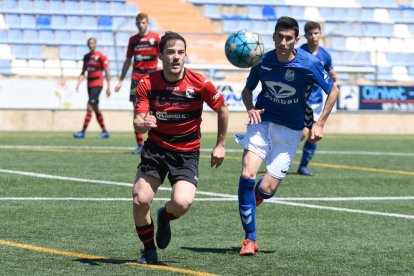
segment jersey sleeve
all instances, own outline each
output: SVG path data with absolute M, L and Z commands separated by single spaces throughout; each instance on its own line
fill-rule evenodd
M 259 80 L 260 63 L 259 64 L 251 68 L 250 72 L 247 78 L 246 84 L 245 87 L 251 91 L 252 91 L 256 88 L 258 84 L 260 79 Z
M 135 112 L 138 113 L 147 113 L 149 110 L 149 103 L 148 90 L 149 90 L 145 81 L 145 79 L 141 79 L 138 84 L 136 90 L 136 95 Z
M 126 56 L 126 58 L 130 58 L 128 59 L 132 58 L 133 55 L 132 36 L 129 40 L 127 51 Z
M 83 58 L 82 73 L 83 75 L 86 71 L 86 54 Z
M 326 94 L 329 94 L 334 84 L 332 79 L 329 74 L 324 68 L 321 62 L 315 62 L 313 66 L 312 67 L 311 74 L 314 82 L 318 84 Z
M 223 96 L 219 93 L 213 84 L 209 81 L 207 81 L 203 87 L 201 94 L 202 99 L 206 102 L 211 109 L 216 110 L 223 105 L 224 101 L 225 101 Z
M 108 60 L 106 56 L 107 55 L 101 54 L 101 64 L 103 69 L 107 69 L 108 67 Z

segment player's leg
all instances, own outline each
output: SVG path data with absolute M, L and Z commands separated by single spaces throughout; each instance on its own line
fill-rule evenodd
M 100 137 L 102 139 L 109 138 L 109 134 L 106 128 L 103 115 L 102 112 L 99 107 L 99 97 L 102 90 L 102 87 L 93 87 L 91 90 L 90 103 L 93 108 L 95 114 L 98 122 L 102 130 Z
M 132 194 L 133 192 L 133 215 L 136 231 L 141 242 L 143 243 L 144 247 L 142 254 L 138 260 L 139 263 L 154 263 L 158 262 L 154 240 L 154 225 L 150 213 L 150 205 L 158 188 L 161 184 L 161 180 L 153 176 L 146 175 L 139 171 L 137 175 L 137 180 L 133 187 Z
M 306 142 L 304 143 L 302 156 L 300 164 L 298 170 L 298 174 L 308 176 L 312 176 L 315 174 L 312 172 L 307 168 L 309 163 L 313 157 L 316 151 L 317 145 L 317 143 L 310 140 L 311 133 L 308 128 L 306 128 L 307 132 L 307 135 L 305 134 L 307 138 Z M 313 110 L 313 117 L 316 122 L 319 118 L 321 114 L 323 108 L 323 104 L 321 103 L 317 103 L 319 104 L 312 104 L 311 106 Z
M 150 205 L 158 188 L 165 178 L 167 171 L 163 162 L 163 157 L 161 152 L 154 146 L 150 144 L 143 149 L 141 158 L 141 162 L 137 170 L 137 177 L 132 191 L 133 199 L 133 214 L 136 230 L 140 239 L 144 246 L 144 250 L 138 261 L 140 263 L 153 263 L 157 262 L 157 257 L 154 239 L 154 224 L 150 214 Z
M 87 129 L 91 119 L 93 110 L 93 107 L 91 103 L 91 96 L 92 96 L 91 92 L 91 88 L 88 87 L 88 95 L 89 99 L 87 105 L 87 109 L 83 124 L 82 130 L 73 134 L 73 137 L 76 138 L 83 138 L 85 137 L 85 133 Z
M 192 204 L 195 196 L 198 179 L 199 152 L 178 152 L 167 151 L 165 154 L 165 159 L 168 167 L 169 173 L 168 177 L 172 186 L 171 199 L 163 207 L 158 210 L 157 227 L 156 241 L 159 248 L 163 249 L 167 247 L 171 240 L 171 232 L 170 221 L 174 220 L 181 217 L 188 211 Z
M 238 197 L 240 218 L 245 232 L 245 236 L 240 253 L 241 256 L 245 256 L 254 255 L 258 250 L 258 246 L 256 242 L 256 224 L 255 220 L 256 206 L 256 200 L 254 188 L 256 183 L 256 175 L 263 160 L 260 156 L 253 152 L 245 149 L 242 161 L 242 171 L 239 180 Z
M 132 103 L 134 112 L 135 112 L 136 94 L 136 88 L 139 82 L 139 80 L 131 80 L 130 93 L 130 102 Z M 138 132 L 134 131 L 135 138 L 137 143 L 137 147 L 136 148 L 132 153 L 136 154 L 140 154 L 143 148 L 144 143 L 143 138 L 143 134 Z

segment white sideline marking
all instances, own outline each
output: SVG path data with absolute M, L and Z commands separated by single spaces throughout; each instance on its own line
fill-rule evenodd
M 354 213 L 382 216 L 403 218 L 408 219 L 414 219 L 414 215 L 407 215 L 396 213 L 390 213 L 353 209 L 328 206 L 306 204 L 286 201 L 279 199 L 271 199 L 266 202 L 275 204 L 286 205 L 307 208 L 329 210 L 334 211 Z M 9 170 L 0 169 L 0 173 L 7 173 L 12 174 L 29 176 L 52 179 L 56 179 L 68 181 L 84 182 L 89 183 L 102 184 L 109 185 L 126 186 L 130 187 L 133 185 L 128 183 L 107 181 L 87 179 L 76 178 L 57 176 L 28 172 Z M 237 200 L 237 196 L 233 195 L 218 193 L 205 192 L 197 191 L 198 194 L 217 196 L 221 197 L 223 201 L 233 201 Z M 164 190 L 171 190 L 170 188 L 166 188 L 160 187 Z M 408 197 L 402 197 L 405 199 Z
M 99 180 L 89 179 L 78 178 L 59 176 L 29 172 L 12 170 L 0 169 L 0 173 L 6 173 L 11 174 L 28 176 L 42 178 L 59 180 L 68 181 L 88 183 L 108 185 L 131 187 L 134 185 L 130 183 Z M 234 196 L 210 192 L 207 192 L 197 191 L 198 194 L 203 195 L 222 197 L 232 197 Z M 159 187 L 159 190 L 162 190 L 171 191 L 171 188 L 163 187 Z
M 129 147 L 103 146 L 55 146 L 23 145 L 0 145 L 0 149 L 23 149 L 27 148 L 44 149 L 74 149 L 83 150 L 81 149 L 88 150 L 86 149 L 93 150 L 126 150 L 131 151 L 135 148 Z M 382 156 L 397 156 L 414 157 L 414 153 L 408 152 L 380 152 L 358 151 L 330 151 L 318 150 L 318 154 L 327 155 L 359 155 Z M 226 149 L 226 152 L 236 153 L 240 153 L 244 150 L 240 149 Z M 202 152 L 211 152 L 212 149 L 203 148 L 199 150 Z M 300 149 L 297 153 L 301 153 Z
M 338 207 L 327 206 L 308 204 L 292 202 L 273 200 L 269 201 L 276 204 L 277 204 L 293 206 L 300 207 L 316 209 L 320 209 L 327 210 L 343 212 L 354 213 L 371 215 L 382 216 L 393 217 L 409 219 L 414 219 L 414 215 L 408 215 L 396 213 L 390 213 L 374 211 L 362 210 L 346 208 Z
M 132 203 L 132 198 L 86 198 L 88 197 L 83 198 L 71 197 L 0 197 L 0 201 L 95 201 L 100 202 L 107 201 L 105 202 L 112 201 L 131 201 Z M 218 198 L 197 198 L 196 196 L 195 201 L 237 201 L 237 197 L 231 198 L 224 197 Z M 155 201 L 168 201 L 171 199 L 169 198 L 154 198 Z
M 285 198 L 279 197 L 276 199 L 279 201 L 331 201 L 335 202 L 342 201 L 372 201 L 403 200 L 414 200 L 414 196 L 396 196 L 382 197 L 378 197 L 372 196 L 374 197 L 289 197 Z

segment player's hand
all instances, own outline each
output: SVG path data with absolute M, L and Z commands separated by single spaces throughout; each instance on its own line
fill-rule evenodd
M 316 123 L 312 125 L 310 141 L 314 143 L 315 143 L 323 139 L 323 128 Z
M 248 110 L 249 121 L 248 124 L 257 124 L 261 122 L 261 114 L 263 114 L 265 110 L 263 109 L 259 110 L 255 109 L 252 109 Z
M 225 155 L 225 147 L 222 145 L 216 145 L 211 154 L 211 167 L 213 167 L 217 168 L 223 163 Z
M 79 85 L 77 85 L 76 88 L 76 92 L 79 92 Z
M 121 88 L 122 84 L 122 81 L 119 81 L 115 87 L 115 89 L 114 87 L 115 92 L 119 92 Z
M 111 94 L 111 93 L 109 86 L 106 91 L 106 94 L 108 98 Z
M 152 128 L 156 128 L 157 126 L 157 120 L 155 116 L 150 114 L 149 112 L 145 117 L 144 120 L 144 127 L 148 130 Z

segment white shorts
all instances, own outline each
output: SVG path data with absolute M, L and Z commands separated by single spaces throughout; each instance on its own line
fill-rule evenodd
M 313 118 L 315 122 L 318 121 L 321 115 L 323 108 L 324 104 L 322 102 L 320 103 L 310 104 L 309 106 L 312 108 L 313 112 Z
M 235 134 L 235 138 L 237 143 L 247 150 L 254 152 L 265 161 L 267 172 L 270 175 L 278 179 L 283 179 L 286 175 L 288 170 L 291 166 L 296 152 L 300 143 L 302 131 L 293 130 L 286 127 L 269 122 L 260 122 L 262 123 L 247 126 L 247 133 L 244 135 Z

